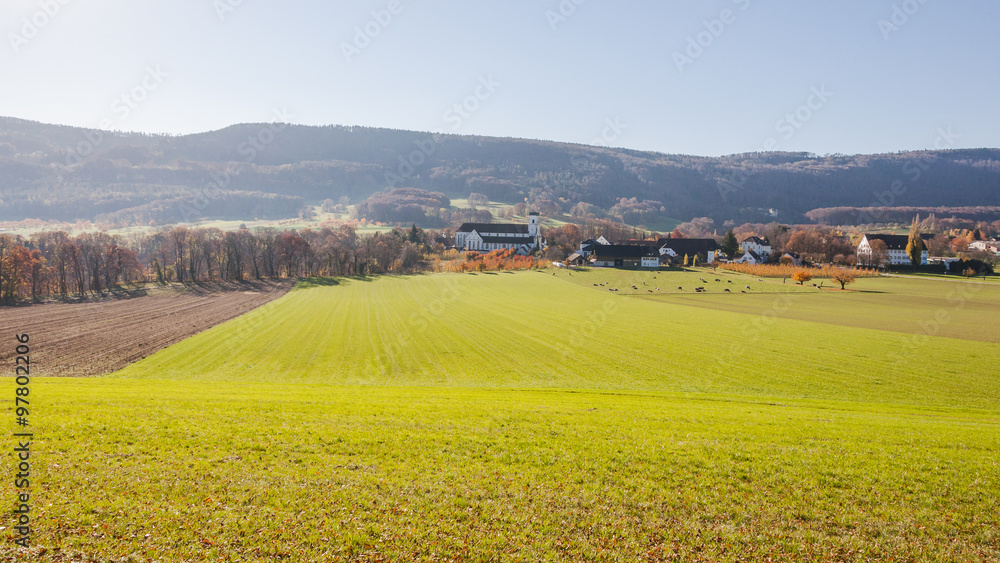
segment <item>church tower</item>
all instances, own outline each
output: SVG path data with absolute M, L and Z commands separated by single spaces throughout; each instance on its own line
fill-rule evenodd
M 537 240 L 540 236 L 539 225 L 539 221 L 540 217 L 538 212 L 530 212 L 528 215 L 529 222 L 528 225 L 528 234 Z

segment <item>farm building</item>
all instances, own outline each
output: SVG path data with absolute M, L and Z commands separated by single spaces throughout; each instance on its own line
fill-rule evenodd
M 545 247 L 545 239 L 541 236 L 540 227 L 540 217 L 538 213 L 533 212 L 528 215 L 529 224 L 479 223 L 464 223 L 455 233 L 455 248 L 462 250 L 489 251 L 507 249 L 512 249 L 521 254 L 528 254 Z
M 659 255 L 655 247 L 651 246 L 625 245 L 597 245 L 593 252 L 593 264 L 596 266 L 634 268 L 654 268 L 659 267 Z
M 682 259 L 686 255 L 693 259 L 697 257 L 698 261 L 704 263 L 709 263 L 715 260 L 718 256 L 719 250 L 719 246 L 715 239 L 664 238 L 660 238 L 656 243 L 660 255 L 673 259 L 677 258 Z
M 907 235 L 865 234 L 857 248 L 857 259 L 860 264 L 872 264 L 872 242 L 879 239 L 885 243 L 888 253 L 888 265 L 907 265 L 912 263 L 906 249 L 909 239 Z M 933 234 L 922 234 L 921 238 L 925 241 L 925 247 L 922 253 L 920 264 L 925 266 L 928 262 L 928 252 L 926 248 L 926 240 L 933 238 Z
M 585 258 L 590 256 L 599 245 L 610 245 L 610 243 L 602 236 L 597 239 L 589 239 L 582 241 L 578 253 Z

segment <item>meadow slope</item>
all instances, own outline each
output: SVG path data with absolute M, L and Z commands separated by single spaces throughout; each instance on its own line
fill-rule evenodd
M 1000 358 L 1000 344 L 811 322 L 793 318 L 798 306 L 812 307 L 813 292 L 775 282 L 754 284 L 759 292 L 769 291 L 757 315 L 715 310 L 661 297 L 651 300 L 569 283 L 545 271 L 471 275 L 432 275 L 324 282 L 335 284 L 296 289 L 281 300 L 162 351 L 117 373 L 116 377 L 216 381 L 401 385 L 433 385 L 511 388 L 561 388 L 708 393 L 992 409 L 1000 407 L 996 376 L 987 368 Z M 823 296 L 851 308 L 852 293 Z M 716 295 L 734 300 L 758 296 Z M 903 311 L 906 305 L 882 296 Z M 836 311 L 839 304 L 827 302 L 825 308 Z
M 16 551 L 10 513 L 1 523 L 0 558 L 47 561 L 762 561 L 1000 561 L 1000 378 L 995 375 L 1000 346 L 954 325 L 969 323 L 963 307 L 938 331 L 970 338 L 932 336 L 910 326 L 913 288 L 894 280 L 865 280 L 864 293 L 832 293 L 770 281 L 714 282 L 709 295 L 691 295 L 689 288 L 709 271 L 648 273 L 595 271 L 444 275 L 308 281 L 262 308 L 176 344 L 106 378 L 32 378 L 32 549 Z M 869 302 L 902 315 L 871 329 L 842 309 Z M 10 452 L 0 474 L 0 498 L 14 499 L 14 460 Z M 970 312 L 991 307 L 999 287 L 974 294 L 964 302 Z M 751 288 L 751 294 L 723 294 L 729 285 Z

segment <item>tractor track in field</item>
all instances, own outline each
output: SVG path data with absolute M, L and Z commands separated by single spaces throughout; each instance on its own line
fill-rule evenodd
M 184 339 L 251 311 L 286 294 L 293 284 L 290 280 L 231 283 L 208 283 L 179 285 L 151 290 L 148 295 L 128 298 L 104 298 L 81 303 L 50 303 L 0 307 L 0 335 L 30 334 L 32 375 L 41 376 L 75 377 L 98 376 L 113 372 Z M 0 342 L 0 359 L 7 359 L 14 349 Z

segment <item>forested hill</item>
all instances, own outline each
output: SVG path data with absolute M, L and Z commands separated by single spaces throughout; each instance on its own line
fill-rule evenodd
M 125 224 L 165 223 L 202 218 L 277 218 L 294 216 L 302 206 L 347 196 L 353 204 L 387 188 L 417 187 L 464 199 L 472 192 L 486 194 L 491 200 L 511 203 L 525 201 L 544 213 L 568 212 L 623 217 L 652 223 L 663 218 L 711 217 L 716 220 L 807 222 L 806 213 L 816 208 L 886 206 L 937 207 L 996 205 L 1000 200 L 1000 149 L 917 152 L 877 155 L 820 157 L 803 153 L 756 153 L 713 158 L 665 154 L 531 140 L 447 135 L 361 127 L 242 124 L 207 133 L 179 136 L 109 133 L 0 117 L 0 220 L 43 219 L 93 219 Z

